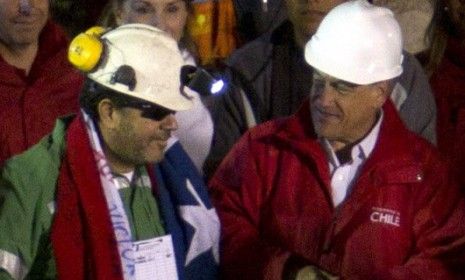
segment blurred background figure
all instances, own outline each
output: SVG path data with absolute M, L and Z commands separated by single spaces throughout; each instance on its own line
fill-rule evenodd
M 193 40 L 198 47 L 198 59 L 202 65 L 213 65 L 230 55 L 240 42 L 238 42 L 236 27 L 236 9 L 237 5 L 231 0 L 190 0 L 189 6 L 191 14 L 188 19 L 187 28 Z M 73 37 L 83 30 L 95 25 L 102 13 L 108 17 L 108 10 L 113 4 L 107 5 L 112 0 L 83 0 L 79 1 L 69 0 L 51 0 L 52 16 L 67 32 L 69 36 Z M 246 38 L 255 31 L 246 27 L 246 29 L 242 28 L 243 34 Z M 243 11 L 239 8 L 238 12 L 242 15 Z M 282 0 L 272 0 L 272 2 L 279 2 Z
M 465 2 L 461 0 L 437 0 L 435 9 L 435 13 L 429 29 L 428 39 L 431 43 L 425 67 L 428 74 L 431 75 L 430 81 L 436 97 L 436 101 L 438 105 L 438 124 L 437 128 L 438 142 L 438 146 L 441 151 L 451 162 L 454 169 L 456 169 L 461 182 L 465 187 L 465 151 L 464 147 L 465 143 Z
M 51 10 L 52 16 L 56 22 L 62 26 L 70 37 L 73 37 L 84 30 L 92 26 L 94 26 L 108 0 L 81 0 L 77 1 L 73 0 L 50 0 Z
M 271 31 L 282 23 L 287 17 L 284 1 L 282 0 L 234 0 L 234 7 L 237 19 L 237 27 L 240 43 L 241 44 L 251 41 L 263 34 Z
M 188 21 L 188 29 L 190 34 L 198 49 L 198 56 L 199 60 L 202 65 L 216 65 L 231 54 L 236 49 L 238 42 L 236 27 L 236 15 L 233 0 L 192 0 L 193 15 Z
M 414 55 L 424 52 L 428 47 L 428 43 L 425 39 L 425 34 L 433 16 L 434 6 L 433 0 L 372 0 L 373 3 L 380 6 L 384 6 L 392 10 L 402 30 L 404 41 L 404 49 Z
M 191 37 L 187 29 L 187 20 L 194 14 L 191 0 L 148 0 L 144 1 L 132 0 L 111 0 L 106 7 L 100 23 L 104 26 L 113 27 L 128 23 L 142 23 L 154 26 L 168 33 L 177 41 L 186 65 L 196 65 L 196 50 Z M 173 135 L 177 137 L 199 171 L 201 171 L 204 161 L 210 149 L 213 132 L 213 121 L 207 108 L 202 101 L 200 96 L 197 92 L 186 89 L 194 102 L 192 109 L 183 112 L 179 112 L 175 115 L 179 125 L 179 128 Z
M 67 57 L 68 40 L 63 30 L 49 19 L 49 0 L 10 0 L 0 2 L 0 145 L 0 166 L 8 158 L 21 152 L 38 142 L 41 138 L 52 130 L 57 117 L 75 112 L 78 108 L 78 95 L 83 80 L 82 75 L 68 64 Z

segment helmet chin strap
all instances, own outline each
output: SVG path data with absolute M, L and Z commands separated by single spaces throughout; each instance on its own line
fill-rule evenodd
M 29 15 L 31 12 L 32 7 L 30 1 L 31 0 L 20 0 L 20 13 L 23 14 Z

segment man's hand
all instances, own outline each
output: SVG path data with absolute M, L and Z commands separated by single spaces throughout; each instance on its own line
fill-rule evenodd
M 298 280 L 337 280 L 340 278 L 339 277 L 331 275 L 331 274 L 318 268 L 314 266 L 309 265 L 302 268 L 298 271 L 295 279 Z

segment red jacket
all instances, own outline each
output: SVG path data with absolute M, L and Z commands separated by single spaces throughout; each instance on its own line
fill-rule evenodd
M 303 258 L 307 263 L 315 265 L 345 279 L 462 279 L 465 261 L 465 213 L 463 200 L 455 184 L 450 183 L 445 168 L 430 145 L 404 128 L 391 103 L 387 103 L 384 109 L 385 114 L 378 141 L 372 153 L 365 163 L 351 192 L 343 203 L 336 210 L 332 204 L 329 169 L 326 155 L 318 142 L 310 124 L 310 115 L 307 102 L 295 116 L 266 123 L 258 126 L 245 134 L 226 158 L 211 181 L 211 192 L 222 222 L 222 271 L 224 279 L 281 279 L 284 265 L 290 256 Z
M 0 57 L 0 166 L 8 158 L 25 150 L 37 142 L 52 130 L 57 117 L 78 111 L 78 96 L 84 77 L 68 63 L 67 58 L 68 41 L 61 29 L 50 21 L 45 27 L 41 34 L 37 56 L 28 75 L 22 70 L 10 65 Z
M 438 145 L 439 150 L 444 154 L 451 163 L 463 187 L 465 188 L 465 96 L 465 45 L 453 39 L 449 39 L 443 59 L 437 70 L 430 79 L 431 85 L 435 94 L 438 111 L 437 125 Z

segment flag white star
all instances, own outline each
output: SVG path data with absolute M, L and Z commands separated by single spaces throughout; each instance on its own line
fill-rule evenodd
M 181 217 L 194 228 L 194 233 L 189 247 L 185 265 L 187 266 L 191 261 L 201 254 L 211 249 L 216 262 L 219 263 L 219 249 L 220 227 L 219 219 L 214 208 L 208 209 L 198 195 L 189 179 L 186 179 L 186 187 L 199 204 L 197 205 L 192 205 L 180 206 L 179 209 Z

